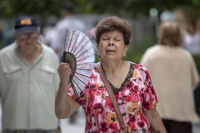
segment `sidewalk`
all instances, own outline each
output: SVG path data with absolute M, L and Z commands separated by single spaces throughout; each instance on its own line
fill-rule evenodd
M 78 109 L 78 120 L 77 118 L 76 123 L 72 124 L 69 122 L 69 119 L 62 119 L 61 122 L 61 127 L 62 133 L 84 133 L 85 127 L 85 115 L 81 107 Z
M 200 133 L 200 122 L 196 124 L 193 124 L 193 133 Z

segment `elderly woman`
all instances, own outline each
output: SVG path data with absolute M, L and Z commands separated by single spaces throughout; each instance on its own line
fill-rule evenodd
M 157 108 L 159 112 L 168 133 L 192 133 L 192 122 L 197 122 L 199 119 L 195 111 L 194 106 L 194 102 L 193 91 L 197 86 L 199 82 L 199 77 L 194 60 L 190 53 L 185 50 L 181 47 L 183 43 L 183 34 L 182 30 L 179 25 L 175 22 L 165 22 L 160 25 L 158 33 L 158 37 L 159 39 L 158 44 L 148 49 L 143 56 L 140 63 L 145 66 L 148 70 L 152 78 L 154 87 L 158 95 L 159 101 L 159 105 Z
M 118 17 L 111 16 L 103 19 L 98 23 L 96 31 L 96 36 L 97 48 L 99 55 L 101 59 L 101 65 L 110 84 L 115 96 L 117 101 L 128 133 L 151 133 L 150 126 L 151 126 L 152 131 L 162 133 L 166 133 L 166 132 L 160 117 L 155 107 L 158 101 L 152 84 L 150 76 L 146 68 L 141 65 L 137 64 L 128 61 L 122 60 L 126 55 L 128 48 L 131 35 L 131 28 L 127 22 Z M 120 132 L 120 128 L 116 116 L 115 111 L 112 105 L 112 102 L 108 93 L 101 78 L 96 63 L 94 66 L 93 72 L 88 84 L 83 90 L 83 94 L 81 96 L 77 101 L 72 90 L 72 86 L 68 87 L 69 80 L 69 76 L 71 72 L 69 65 L 65 63 L 61 63 L 58 69 L 58 72 L 60 76 L 60 84 L 58 93 L 56 99 L 56 107 L 55 111 L 58 118 L 67 118 L 81 106 L 82 106 L 85 112 L 86 117 L 86 121 L 85 132 L 89 133 L 96 132 L 105 132 L 114 133 Z

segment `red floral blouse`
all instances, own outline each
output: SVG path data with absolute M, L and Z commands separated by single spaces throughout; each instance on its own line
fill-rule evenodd
M 123 84 L 121 89 L 119 88 L 120 91 L 114 91 L 115 95 L 127 129 L 128 133 L 152 133 L 149 129 L 150 125 L 148 121 L 143 112 L 143 110 L 150 110 L 156 107 L 156 105 L 158 102 L 156 94 L 154 90 L 150 76 L 146 68 L 141 65 L 130 62 L 130 69 L 126 79 Z M 88 83 L 83 90 L 83 92 L 80 97 L 76 100 L 72 87 L 68 87 L 69 93 L 67 94 L 77 101 L 83 108 L 85 113 L 86 120 L 85 133 L 120 133 L 120 130 L 113 105 L 108 93 L 100 77 L 100 76 L 95 63 L 92 75 Z M 131 68 L 133 69 L 131 74 Z

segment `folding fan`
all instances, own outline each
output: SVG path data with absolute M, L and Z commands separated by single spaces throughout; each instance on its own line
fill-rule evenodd
M 95 53 L 93 48 L 93 44 L 91 43 L 89 38 L 83 33 L 79 31 L 71 29 L 66 29 L 65 35 L 65 39 L 64 48 L 65 50 L 63 54 L 63 61 L 69 64 L 72 71 L 72 73 L 70 76 L 70 82 L 74 91 L 74 93 L 77 99 L 82 93 L 82 89 L 83 90 L 85 86 L 88 82 L 91 75 L 95 60 Z

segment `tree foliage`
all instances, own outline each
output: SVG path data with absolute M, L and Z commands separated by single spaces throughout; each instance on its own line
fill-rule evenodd
M 8 18 L 11 17 L 15 17 L 16 15 L 23 14 L 27 14 L 37 16 L 46 17 L 50 15 L 52 15 L 59 16 L 60 14 L 61 5 L 63 1 L 64 0 L 30 0 L 32 1 L 24 0 L 1 0 L 0 5 L 1 18 L 2 17 Z
M 149 9 L 152 8 L 156 8 L 160 13 L 164 7 L 166 7 L 170 10 L 174 10 L 172 9 L 179 7 L 184 9 L 189 12 L 191 16 L 195 16 L 199 15 L 200 1 L 200 0 L 111 0 L 113 1 L 105 0 L 73 0 L 77 6 L 76 5 L 76 9 L 77 13 L 86 14 L 94 13 L 99 14 L 109 14 L 123 16 L 137 17 L 139 15 L 148 15 L 149 13 Z M 0 17 L 9 18 L 9 17 L 13 17 L 21 13 L 25 13 L 27 14 L 39 16 L 44 18 L 51 15 L 58 16 L 60 16 L 61 7 L 62 3 L 66 1 L 67 0 L 30 0 L 32 1 L 24 0 L 0 0 Z

